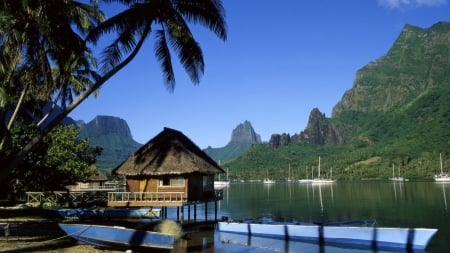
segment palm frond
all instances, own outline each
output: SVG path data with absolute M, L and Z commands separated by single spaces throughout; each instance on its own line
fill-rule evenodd
M 174 15 L 175 19 L 171 19 L 166 22 L 167 26 L 167 34 L 168 40 L 171 46 L 177 54 L 181 64 L 182 64 L 185 69 L 191 80 L 194 84 L 198 84 L 200 81 L 200 77 L 204 71 L 204 65 L 203 54 L 201 49 L 199 45 L 195 40 L 189 28 L 181 18 L 176 19 L 177 15 Z
M 223 6 L 220 0 L 181 0 L 177 1 L 173 1 L 176 6 L 175 8 L 181 13 L 186 20 L 191 22 L 198 23 L 205 26 L 216 34 L 220 38 L 223 40 L 227 40 L 227 27 L 225 19 L 225 11 Z
M 173 92 L 175 85 L 175 77 L 171 60 L 171 56 L 170 51 L 167 45 L 167 39 L 166 41 L 165 31 L 161 29 L 162 30 L 157 30 L 155 35 L 156 39 L 155 44 L 155 55 L 157 59 L 161 64 L 162 72 L 163 70 L 164 81 L 167 88 L 170 92 Z

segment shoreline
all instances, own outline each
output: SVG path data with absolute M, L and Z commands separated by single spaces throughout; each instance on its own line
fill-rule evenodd
M 72 220 L 65 220 L 61 218 L 45 217 L 10 217 L 0 219 L 1 231 L 7 223 L 10 225 L 10 234 L 7 240 L 4 233 L 0 234 L 0 252 L 58 252 L 62 253 L 71 252 L 75 253 L 124 252 L 124 250 L 120 250 L 107 248 L 99 248 L 89 245 L 80 243 L 66 234 L 59 228 L 58 223 L 63 222 L 93 224 L 99 224 L 117 226 L 122 226 L 148 230 L 152 230 L 158 222 L 145 223 L 138 219 L 126 219 L 86 220 L 82 219 Z M 204 249 L 203 233 L 213 233 L 215 226 L 215 221 L 208 221 L 186 222 L 180 223 L 183 232 L 186 236 L 176 241 L 173 250 L 154 250 L 157 252 L 178 253 L 176 252 L 195 252 L 199 249 Z M 207 252 L 215 252 L 213 248 Z M 206 252 L 202 250 L 198 252 Z

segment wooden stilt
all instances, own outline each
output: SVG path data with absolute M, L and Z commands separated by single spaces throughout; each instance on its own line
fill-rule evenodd
M 194 223 L 197 219 L 197 206 L 198 205 L 194 204 Z
M 182 205 L 181 208 L 181 223 L 183 223 L 184 219 L 184 205 Z
M 190 205 L 188 205 L 188 221 L 190 221 Z
M 217 222 L 217 214 L 218 210 L 217 199 L 215 202 L 215 222 Z
M 180 221 L 180 207 L 177 206 L 177 221 Z
M 208 213 L 207 210 L 208 203 L 206 200 L 205 205 L 205 223 L 208 219 L 207 218 Z

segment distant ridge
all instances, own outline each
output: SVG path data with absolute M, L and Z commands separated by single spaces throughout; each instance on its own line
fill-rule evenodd
M 219 148 L 215 148 L 209 147 L 204 150 L 211 158 L 218 162 L 224 162 L 229 161 L 235 159 L 241 155 L 253 144 L 257 144 L 262 142 L 260 135 L 255 132 L 250 122 L 246 120 L 238 125 L 232 132 L 230 141 L 226 146 Z
M 103 148 L 103 152 L 97 159 L 97 167 L 110 171 L 136 151 L 142 145 L 134 140 L 128 125 L 126 121 L 118 117 L 101 115 L 96 117 L 86 124 L 82 121 L 78 121 L 77 124 L 80 130 L 80 138 L 89 138 L 91 146 L 99 146 Z

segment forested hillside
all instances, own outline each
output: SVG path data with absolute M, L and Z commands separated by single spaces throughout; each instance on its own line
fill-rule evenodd
M 450 23 L 440 22 L 427 29 L 406 25 L 401 33 L 387 54 L 368 64 L 358 71 L 352 89 L 346 92 L 334 108 L 332 117 L 326 119 L 319 125 L 308 122 L 312 126 L 320 126 L 316 133 L 321 134 L 328 131 L 330 137 L 324 136 L 320 145 L 298 137 L 305 136 L 303 132 L 290 139 L 288 144 L 275 147 L 266 144 L 254 145 L 240 158 L 224 165 L 229 168 L 231 178 L 247 179 L 264 178 L 267 167 L 274 178 L 279 180 L 287 178 L 289 167 L 294 168 L 296 178 L 306 177 L 306 170 L 318 165 L 318 156 L 322 157 L 322 171 L 333 171 L 333 176 L 339 179 L 385 179 L 392 175 L 392 165 L 398 166 L 405 178 L 416 179 L 431 179 L 439 168 L 439 152 L 443 155 L 445 169 L 448 169 L 450 152 L 450 54 Z M 331 137 L 336 138 L 338 132 L 339 142 L 327 141 Z

